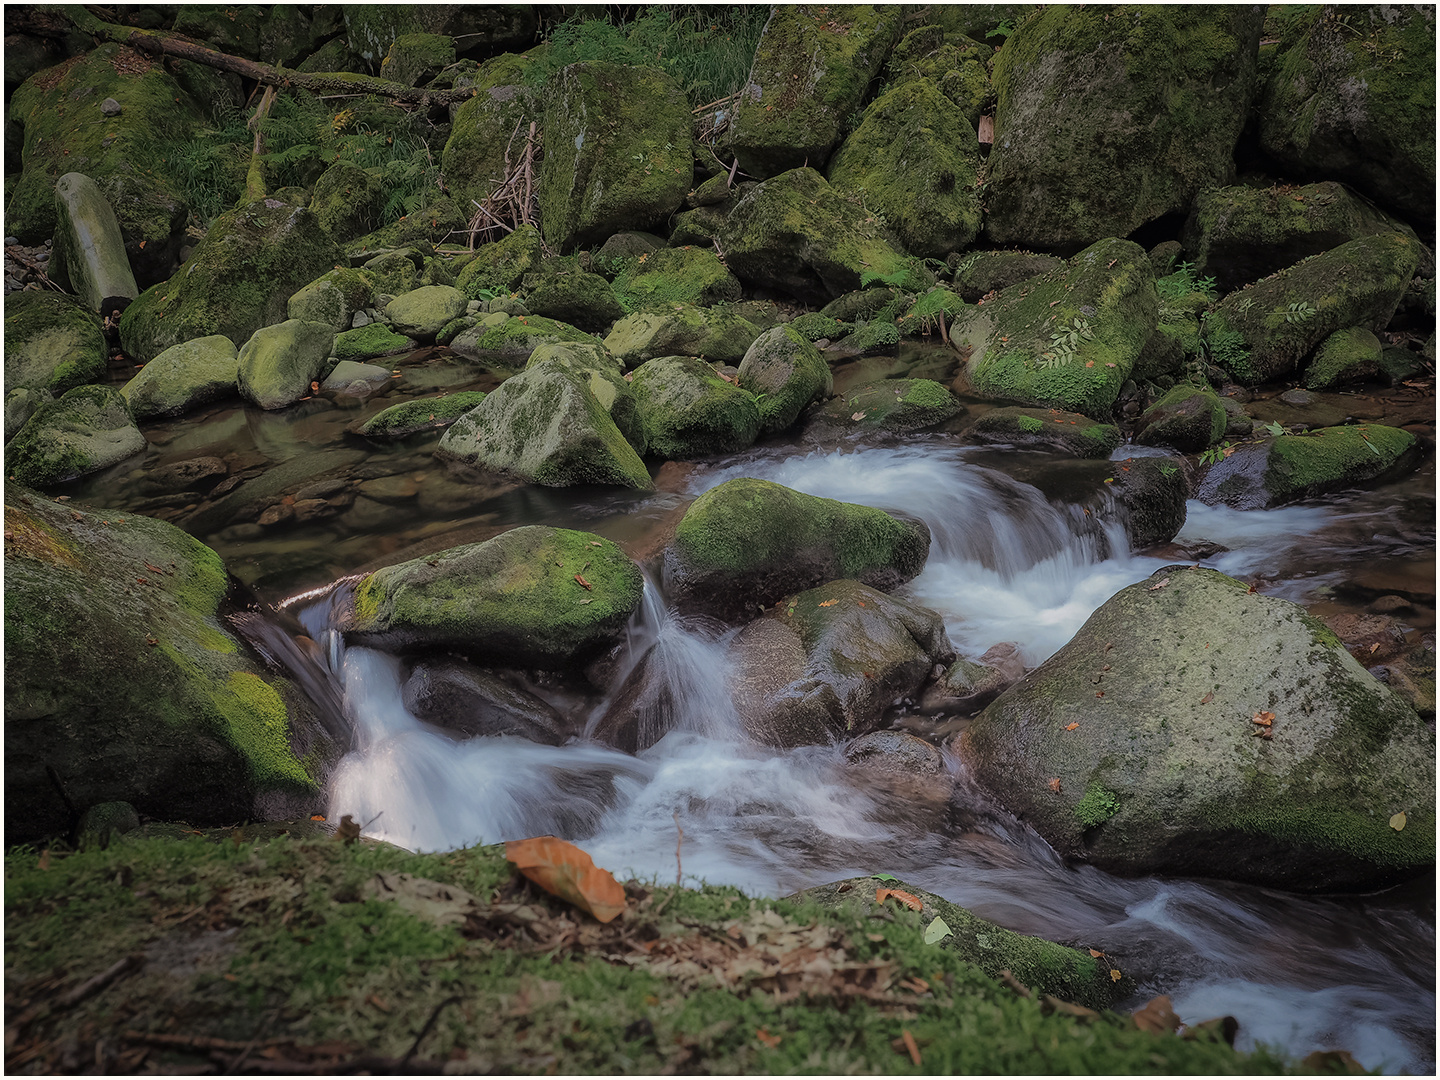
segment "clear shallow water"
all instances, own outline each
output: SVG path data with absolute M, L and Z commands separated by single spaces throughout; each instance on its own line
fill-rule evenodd
M 667 685 L 652 707 L 672 712 L 677 728 L 638 758 L 582 741 L 554 748 L 507 737 L 456 741 L 405 712 L 397 660 L 326 639 L 323 604 L 302 614 L 316 639 L 326 644 L 356 731 L 356 745 L 332 781 L 332 814 L 351 813 L 374 835 L 412 848 L 442 849 L 552 832 L 582 842 L 598 863 L 623 875 L 735 884 L 756 894 L 779 895 L 848 875 L 893 872 L 1015 930 L 1101 949 L 1142 984 L 1135 1004 L 1167 992 L 1187 1022 L 1229 1013 L 1240 1019 L 1242 1048 L 1265 1042 L 1299 1056 L 1315 1049 L 1346 1048 L 1368 1067 L 1394 1072 L 1434 1071 L 1434 894 L 1424 886 L 1371 898 L 1308 898 L 1215 882 L 1116 878 L 1088 867 L 1066 868 L 1043 842 L 978 796 L 955 759 L 938 780 L 901 779 L 855 770 L 834 746 L 775 751 L 740 740 L 721 683 L 725 634 L 713 626 L 671 620 L 654 588 L 632 626 L 632 662 L 648 648 Z M 1076 536 L 1064 511 L 1006 475 L 970 464 L 965 449 L 931 446 L 794 456 L 757 451 L 693 475 L 692 494 L 738 475 L 758 476 L 809 492 L 922 517 L 933 531 L 930 562 L 907 594 L 943 613 L 957 648 L 976 656 L 997 641 L 1016 641 L 1031 665 L 1058 649 L 1101 602 L 1165 563 L 1132 554 L 1115 528 Z M 1269 591 L 1300 598 L 1335 574 L 1351 550 L 1343 541 L 1347 514 L 1375 514 L 1372 509 L 1298 507 L 1266 512 L 1211 510 L 1192 503 L 1183 539 L 1215 541 L 1232 549 L 1206 562 L 1234 574 L 1269 572 Z

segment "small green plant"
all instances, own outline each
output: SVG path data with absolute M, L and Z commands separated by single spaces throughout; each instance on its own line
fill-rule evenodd
M 1206 465 L 1213 465 L 1226 458 L 1234 451 L 1230 441 L 1225 442 L 1208 448 L 1200 454 L 1200 463 Z
M 1285 323 L 1295 325 L 1303 324 L 1318 313 L 1315 307 L 1304 301 L 1289 304 L 1286 308 L 1278 308 L 1270 312 L 1271 316 L 1282 317 Z
M 1092 781 L 1087 787 L 1085 794 L 1076 805 L 1074 811 L 1077 818 L 1085 828 L 1094 828 L 1106 822 L 1120 810 L 1120 801 L 1117 794 Z
M 1036 362 L 1037 368 L 1043 370 L 1058 368 L 1068 364 L 1074 359 L 1076 350 L 1082 341 L 1093 339 L 1094 331 L 1089 322 L 1084 316 L 1075 316 L 1068 328 L 1063 328 L 1051 335 L 1049 347 L 1042 352 Z
M 1160 467 L 1161 474 L 1167 478 L 1174 476 L 1178 471 L 1176 466 L 1169 464 L 1165 464 Z
M 986 32 L 986 40 L 998 37 L 1002 43 L 1014 32 L 1015 26 L 1012 20 L 1007 19 L 1001 22 L 994 28 Z
M 1272 421 L 1261 426 L 1263 430 L 1272 436 L 1278 436 L 1286 434 L 1287 429 L 1277 421 Z
M 957 278 L 962 275 L 965 274 L 977 264 L 981 256 L 981 252 L 974 252 L 967 256 L 958 263 L 955 269 L 955 274 Z
M 1193 264 L 1181 261 L 1172 273 L 1156 280 L 1156 291 L 1161 300 L 1177 300 L 1199 291 L 1212 301 L 1216 298 L 1215 281 L 1214 276 L 1196 277 Z

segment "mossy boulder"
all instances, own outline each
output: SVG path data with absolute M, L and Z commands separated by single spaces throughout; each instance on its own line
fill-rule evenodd
M 1316 347 L 1337 330 L 1359 327 L 1380 331 L 1391 319 L 1422 256 L 1419 241 L 1400 233 L 1388 232 L 1357 239 L 1289 267 L 1244 290 L 1232 293 L 1223 298 L 1204 322 L 1203 334 L 1209 356 L 1238 382 L 1249 386 L 1291 374 Z
M 379 252 L 368 258 L 362 263 L 362 270 L 371 280 L 375 296 L 387 295 L 392 298 L 410 291 L 416 287 L 424 256 L 415 248 L 404 247 Z
M 50 501 L 11 485 L 5 494 L 5 785 L 7 845 L 69 833 L 70 808 L 123 799 L 149 817 L 215 824 L 323 810 L 324 768 L 340 756 L 298 688 L 275 676 L 232 633 L 220 615 L 229 580 L 218 555 L 177 528 L 141 515 Z
M 949 328 L 952 341 L 969 354 L 964 374 L 979 394 L 1037 406 L 1063 409 L 1108 422 L 1110 410 L 1157 321 L 1158 307 L 1151 264 L 1143 249 L 1128 240 L 1110 239 L 1097 242 L 1068 261 L 1062 268 L 1005 289 L 985 305 L 966 309 Z
M 6 393 L 4 405 L 4 439 L 7 444 L 22 429 L 24 425 L 42 403 L 53 400 L 53 396 L 47 391 L 34 391 L 24 387 L 19 387 Z
M 544 241 L 538 229 L 529 225 L 522 225 L 499 241 L 484 245 L 457 275 L 456 286 L 469 299 L 482 299 L 482 293 L 513 292 L 520 284 L 525 274 L 538 268 L 543 258 Z
M 311 385 L 322 373 L 330 356 L 335 335 L 327 324 L 288 320 L 256 331 L 238 351 L 237 387 L 241 396 L 264 409 L 271 410 L 288 406 L 311 392 Z
M 616 293 L 631 311 L 682 303 L 703 307 L 740 300 L 742 293 L 741 284 L 711 249 L 694 246 L 681 246 L 661 249 L 635 256 L 616 277 L 613 286 Z
M 287 318 L 328 324 L 337 335 L 350 329 L 355 313 L 372 305 L 375 293 L 374 280 L 366 271 L 340 266 L 329 271 L 296 292 L 289 298 L 286 308 Z
M 444 647 L 475 656 L 487 664 L 549 669 L 578 666 L 623 640 L 628 621 L 641 602 L 644 575 L 616 544 L 589 533 L 541 526 L 528 526 L 507 531 L 484 543 L 464 545 L 370 573 L 357 584 L 350 609 L 341 622 L 348 641 L 422 652 Z M 591 585 L 587 589 L 576 580 L 581 576 Z
M 459 419 L 444 433 L 436 452 L 441 457 L 512 475 L 531 483 L 553 487 L 593 484 L 648 489 L 653 485 L 642 461 L 587 385 L 589 380 L 557 360 L 548 360 L 506 380 L 479 405 Z
M 125 251 L 123 238 L 113 209 L 95 181 L 80 173 L 65 173 L 55 184 L 57 222 L 49 274 L 58 285 L 75 293 L 89 309 L 104 315 L 124 307 L 139 291 Z
M 101 470 L 142 452 L 147 444 L 131 416 L 124 397 L 116 390 L 107 386 L 89 385 L 73 388 L 58 399 L 40 404 L 6 448 L 5 463 L 6 475 L 32 488 L 47 488 Z
M 451 340 L 449 347 L 455 352 L 467 358 L 517 368 L 522 367 L 533 351 L 540 345 L 562 343 L 599 344 L 598 339 L 568 324 L 538 316 L 525 315 L 498 319 L 500 313 L 496 313 L 497 321 L 492 324 L 483 321 L 463 331 Z
M 718 362 L 738 363 L 760 335 L 760 329 L 742 317 L 720 310 L 675 303 L 654 311 L 637 312 L 617 322 L 605 340 L 605 347 L 628 368 L 662 356 L 695 356 Z
M 762 33 L 746 84 L 735 108 L 731 146 L 746 174 L 764 178 L 807 165 L 820 170 L 840 139 L 852 113 L 860 107 L 871 81 L 877 76 L 901 29 L 900 10 L 894 7 L 858 5 L 827 9 L 783 5 L 774 7 Z
M 786 898 L 859 915 L 881 915 L 925 931 L 938 917 L 950 931 L 935 944 L 939 949 L 954 952 L 995 979 L 1005 971 L 1026 988 L 1092 1009 L 1105 1010 L 1135 991 L 1133 979 L 1114 980 L 1107 965 L 1085 951 L 1012 931 L 975 916 L 971 911 L 906 882 L 888 875 L 846 879 L 807 889 Z M 921 902 L 920 911 L 913 911 L 896 901 L 878 903 L 876 898 L 881 889 L 895 889 L 910 894 Z
M 947 665 L 956 657 L 940 615 L 913 602 L 894 597 L 853 580 L 837 580 L 783 599 L 765 618 L 744 628 L 733 642 L 726 660 L 732 696 L 744 730 L 755 740 L 777 747 L 833 742 L 864 734 L 881 726 L 896 701 L 915 698 L 936 664 Z
M 1305 370 L 1302 381 L 1305 388 L 1311 390 L 1325 390 L 1349 382 L 1381 378 L 1383 374 L 1382 359 L 1383 345 L 1372 331 L 1364 327 L 1353 327 L 1336 331 L 1326 338 Z
M 817 315 L 847 324 L 866 321 L 878 317 L 881 312 L 899 310 L 912 301 L 911 295 L 891 286 L 873 286 L 843 294 L 823 306 L 818 313 L 813 312 L 793 319 L 793 324 Z M 806 337 L 813 341 L 820 336 L 833 336 L 828 334 L 813 335 L 807 332 Z
M 937 23 L 912 30 L 894 47 L 887 61 L 885 73 L 889 85 L 893 87 L 918 79 L 933 81 L 948 100 L 963 112 L 972 128 L 978 127 L 980 119 L 993 104 L 995 98 L 987 66 L 993 55 L 993 48 L 959 32 L 952 31 Z
M 380 77 L 405 86 L 416 86 L 433 79 L 441 70 L 455 63 L 456 47 L 454 39 L 447 35 L 423 33 L 399 35 L 392 43 L 380 67 Z
M 1107 236 L 1124 236 L 1168 213 L 1187 212 L 1195 195 L 1208 185 L 1229 183 L 1234 173 L 1233 152 L 1256 88 L 1256 55 L 1264 16 L 1261 8 L 1136 6 L 1108 7 L 1053 6 L 1018 25 L 994 60 L 993 80 L 997 95 L 993 148 L 988 163 L 987 234 L 996 244 L 1016 244 L 1072 252 Z
M 22 291 L 6 295 L 4 302 L 4 382 L 7 393 L 20 388 L 59 394 L 78 386 L 101 381 L 106 377 L 108 352 L 98 316 L 68 296 L 48 293 Z
M 620 364 L 599 344 L 566 343 L 539 346 L 531 354 L 526 364 L 527 369 L 549 361 L 558 363 L 581 378 L 594 398 L 608 414 L 627 442 L 642 456 L 647 450 L 646 437 L 637 400 Z
M 487 397 L 483 391 L 463 391 L 404 402 L 389 407 L 369 418 L 354 429 L 359 434 L 372 439 L 401 439 L 418 433 L 442 430 L 479 405 Z
M 790 328 L 782 325 L 765 332 L 750 346 L 738 368 L 737 381 L 740 388 L 756 395 L 762 434 L 772 434 L 789 428 L 812 401 L 829 396 L 833 388 L 833 379 L 828 365 L 815 346 Z
M 760 431 L 760 413 L 754 395 L 719 377 L 711 365 L 700 359 L 683 356 L 667 356 L 648 361 L 633 371 L 632 384 L 648 454 L 671 460 L 683 460 L 736 452 L 752 445 Z
M 1219 397 L 1208 387 L 1182 383 L 1176 385 L 1141 415 L 1134 439 L 1141 445 L 1170 447 L 1186 452 L 1200 452 L 1220 441 L 1226 429 L 1227 415 Z
M 326 17 L 312 19 L 309 9 L 299 6 L 248 5 L 236 6 L 185 5 L 175 9 L 173 31 L 209 44 L 220 51 L 250 59 L 289 66 L 309 52 L 320 38 L 334 30 Z
M 902 334 L 898 324 L 885 319 L 877 319 L 862 324 L 840 341 L 828 346 L 826 350 L 827 363 L 834 363 L 850 357 L 897 353 Z
M 933 428 L 963 413 L 965 408 L 945 386 L 930 379 L 887 379 L 857 386 L 825 403 L 807 419 L 803 434 L 807 440 L 825 441 L 844 436 L 855 437 L 879 433 L 902 435 Z
M 140 420 L 181 415 L 204 404 L 237 394 L 238 366 L 238 349 L 227 337 L 212 335 L 173 346 L 148 363 L 120 390 L 136 420 Z
M 1089 492 L 1072 503 L 1098 524 L 1116 523 L 1122 526 L 1132 550 L 1141 551 L 1168 543 L 1182 530 L 1187 518 L 1187 501 L 1192 495 L 1190 472 L 1185 460 L 1178 455 L 1111 458 L 1107 461 L 1078 461 L 1068 464 L 1071 472 L 1067 486 L 1073 492 L 1082 482 L 1091 484 Z M 1063 472 L 1053 478 L 1060 481 Z M 1075 497 L 1067 492 L 1067 501 Z
M 813 168 L 797 168 L 773 177 L 744 195 L 728 217 L 718 239 L 728 266 L 743 282 L 783 290 L 806 303 L 821 304 L 876 280 L 915 290 L 929 283 L 914 269 L 899 242 L 875 214 L 867 211 L 861 198 L 835 189 Z
M 368 234 L 380 224 L 380 215 L 387 199 L 384 181 L 378 171 L 365 169 L 351 162 L 341 160 L 331 164 L 315 182 L 309 206 L 321 225 L 337 243 L 343 244 Z
M 189 137 L 204 123 L 204 113 L 162 64 L 127 46 L 108 42 L 57 67 L 38 73 L 17 89 L 9 103 L 8 118 L 23 127 L 22 173 L 11 190 L 7 184 L 6 231 L 27 243 L 36 244 L 54 235 L 57 222 L 54 195 L 56 180 L 65 173 L 82 172 L 97 183 L 116 215 L 131 267 L 141 287 L 159 280 L 180 247 L 190 212 L 179 184 L 154 157 L 160 139 Z M 122 105 L 120 114 L 106 117 L 99 108 L 109 98 Z
M 1209 505 L 1223 504 L 1239 509 L 1260 509 L 1281 505 L 1372 482 L 1387 475 L 1398 475 L 1412 468 L 1420 453 L 1415 435 L 1406 430 L 1375 424 L 1362 424 L 1322 428 L 1299 435 L 1283 435 L 1237 446 L 1228 456 L 1208 467 L 1195 497 Z
M 796 592 L 845 577 L 888 592 L 921 573 L 931 544 L 929 530 L 921 521 L 900 519 L 877 509 L 807 495 L 768 481 L 742 477 L 728 481 L 702 494 L 687 510 L 664 557 L 666 595 L 683 610 L 701 611 L 732 621 L 748 621 L 755 613 Z
M 449 137 L 441 154 L 441 164 L 448 186 L 461 205 L 473 209 L 471 201 L 482 203 L 504 180 L 507 149 L 513 167 L 519 163 L 530 123 L 541 121 L 542 111 L 536 91 L 523 82 L 531 57 L 508 53 L 488 59 L 472 77 L 476 94 L 454 111 Z
M 243 342 L 259 329 L 285 320 L 290 296 L 334 266 L 341 254 L 309 210 L 274 199 L 263 199 L 243 205 L 217 218 L 194 253 L 171 279 L 149 288 L 125 310 L 120 326 L 121 342 L 126 354 L 142 362 L 152 359 L 169 346 L 216 333 Z
M 1260 144 L 1267 153 L 1300 175 L 1343 180 L 1376 201 L 1419 222 L 1434 224 L 1436 151 L 1435 14 L 1431 8 L 1358 7 L 1353 9 L 1315 9 L 1307 30 L 1279 56 L 1258 107 Z
M 593 333 L 604 330 L 626 313 L 605 277 L 576 268 L 539 275 L 539 281 L 532 284 L 527 280 L 525 294 L 526 306 L 533 314 L 566 322 Z
M 1114 872 L 1226 878 L 1303 891 L 1370 888 L 1434 870 L 1434 736 L 1412 711 L 1359 665 L 1326 627 L 1295 604 L 1248 590 L 1246 584 L 1214 571 L 1185 566 L 1165 568 L 1107 600 L 1061 650 L 990 705 L 959 739 L 958 750 L 978 782 L 1036 829 L 1061 854 Z M 1389 821 L 1402 810 L 1409 819 L 1399 831 Z
M 939 258 L 970 246 L 981 230 L 981 211 L 976 180 L 980 165 L 979 148 L 969 119 L 928 79 L 915 79 L 891 88 L 868 107 L 858 128 L 847 137 L 830 162 L 828 178 L 837 191 L 863 193 L 865 207 L 882 217 L 910 254 Z
M 563 250 L 600 242 L 621 228 L 654 229 L 681 207 L 693 177 L 690 106 L 681 87 L 661 70 L 604 63 L 578 63 L 567 66 L 546 85 L 544 115 L 544 157 L 539 176 L 539 201 L 545 239 L 552 247 Z
M 1246 185 L 1208 189 L 1196 196 L 1183 232 L 1184 252 L 1195 267 L 1195 273 L 1213 276 L 1219 289 L 1226 292 L 1265 277 L 1304 258 L 1327 251 L 1352 240 L 1382 232 L 1412 232 L 1409 228 L 1336 181 L 1324 181 L 1304 186 L 1284 185 L 1261 189 Z
M 375 322 L 368 325 L 336 334 L 332 346 L 332 355 L 341 360 L 362 361 L 414 351 L 419 347 L 419 342 L 402 334 L 398 334 L 382 323 Z
M 983 445 L 1002 444 L 1021 449 L 1038 450 L 1086 459 L 1107 458 L 1124 440 L 1117 426 L 1109 423 L 1100 423 L 1086 416 L 1057 409 L 1046 410 L 1020 407 L 1003 407 L 984 412 L 965 431 L 965 440 Z
M 382 316 L 396 332 L 421 341 L 433 341 L 439 330 L 453 320 L 465 314 L 468 300 L 460 290 L 446 285 L 431 285 L 418 288 L 396 297 L 383 309 Z
M 974 303 L 990 293 L 998 291 L 1063 268 L 1064 261 L 1054 256 L 1021 251 L 970 251 L 956 260 L 954 282 L 954 288 L 967 303 Z

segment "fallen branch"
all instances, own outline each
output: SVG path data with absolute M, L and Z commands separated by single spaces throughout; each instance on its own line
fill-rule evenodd
M 267 86 L 264 94 L 247 126 L 254 131 L 252 158 L 246 177 L 245 197 L 247 202 L 255 202 L 266 197 L 266 189 L 263 167 L 264 141 L 262 122 L 268 114 L 276 96 L 275 86 Z

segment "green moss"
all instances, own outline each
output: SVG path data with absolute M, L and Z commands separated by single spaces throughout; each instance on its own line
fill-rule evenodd
M 838 320 L 819 312 L 808 312 L 790 321 L 787 325 L 795 332 L 812 342 L 825 338 L 837 341 L 855 331 L 856 324 Z
M 230 741 L 243 753 L 256 786 L 269 786 L 278 781 L 291 781 L 313 789 L 315 783 L 292 753 L 287 737 L 289 722 L 287 709 L 279 694 L 260 676 L 248 672 L 232 672 L 224 687 L 216 687 L 213 692 L 215 704 L 227 727 Z
M 741 285 L 713 252 L 699 247 L 685 247 L 665 248 L 631 259 L 616 277 L 613 286 L 616 295 L 626 312 L 656 309 L 675 303 L 705 306 L 741 299 Z
M 1384 473 L 1412 454 L 1416 444 L 1414 435 L 1402 429 L 1373 424 L 1362 424 L 1320 429 L 1300 435 L 1282 435 L 1272 441 L 1264 479 L 1267 489 L 1278 498 L 1290 499 L 1303 497 L 1372 479 Z
M 717 453 L 731 453 L 751 446 L 760 431 L 761 419 L 756 396 L 720 378 L 710 364 L 693 357 L 671 356 L 650 360 L 634 370 L 632 386 L 649 454 L 677 461 Z
M 366 421 L 357 429 L 359 433 L 371 438 L 400 438 L 423 431 L 435 431 L 447 426 L 482 402 L 487 394 L 479 391 L 463 391 L 398 404 L 381 411 Z
M 373 322 L 365 326 L 336 334 L 332 348 L 333 355 L 340 360 L 363 361 L 410 351 L 417 347 L 417 341 L 392 331 L 388 326 L 378 322 Z
M 1087 787 L 1084 795 L 1074 808 L 1074 815 L 1083 828 L 1093 828 L 1103 824 L 1119 812 L 1121 805 L 1119 795 L 1092 781 Z
M 518 288 L 525 274 L 537 269 L 543 257 L 543 240 L 538 229 L 528 225 L 522 225 L 498 241 L 483 246 L 461 271 L 457 277 L 455 286 L 469 299 L 487 299 L 499 293 L 509 293 Z
M 67 296 L 36 292 L 15 292 L 5 298 L 5 319 L 4 380 L 7 393 L 19 387 L 60 395 L 77 386 L 104 381 L 107 368 L 107 349 L 97 316 Z
M 1017 425 L 1021 431 L 1029 433 L 1037 433 L 1043 430 L 1044 424 L 1039 418 L 1027 415 L 1024 415 L 1017 418 Z

